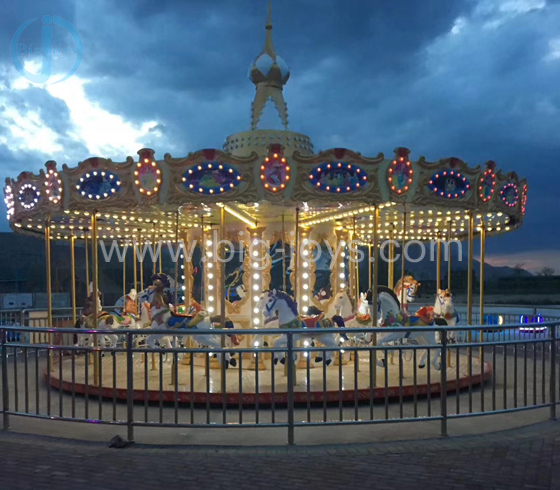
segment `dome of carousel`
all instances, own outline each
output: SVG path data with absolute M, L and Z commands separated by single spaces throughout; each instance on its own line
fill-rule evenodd
M 269 10 L 264 47 L 251 66 L 249 75 L 256 88 L 249 128 L 227 137 L 222 149 L 206 148 L 178 157 L 167 154 L 157 158 L 153 149 L 143 148 L 120 163 L 104 157 L 91 157 L 71 166 L 49 161 L 39 173 L 23 172 L 15 179 L 7 179 L 4 190 L 10 227 L 16 232 L 44 236 L 49 250 L 51 240 L 69 240 L 72 246 L 83 242 L 92 268 L 92 298 L 103 289 L 96 271 L 103 267 L 97 247 L 111 242 L 127 253 L 124 262 L 134 263 L 134 277 L 123 277 L 123 317 L 130 314 L 132 319 L 110 320 L 93 298 L 89 304 L 88 325 L 152 327 L 157 318 L 163 319 L 161 328 L 188 328 L 194 317 L 211 327 L 252 329 L 255 335 L 243 335 L 242 347 L 279 346 L 273 334 L 260 335 L 259 329 L 300 325 L 319 325 L 336 328 L 339 317 L 349 326 L 402 325 L 407 303 L 413 300 L 415 282 L 406 276 L 404 253 L 400 263 L 395 262 L 395 248 L 414 242 L 466 241 L 469 247 L 469 306 L 472 310 L 473 240 L 514 231 L 523 224 L 528 192 L 528 181 L 491 160 L 470 165 L 455 156 L 429 162 L 403 145 L 386 157 L 382 152 L 368 157 L 349 148 L 334 148 L 316 152 L 309 136 L 288 129 L 288 112 L 282 89 L 291 74 L 285 61 L 276 54 L 272 41 L 272 22 Z M 260 380 L 247 382 L 255 389 L 243 403 L 269 402 L 274 393 L 276 352 L 264 351 L 260 356 L 247 352 L 228 365 L 253 372 L 265 371 Z M 355 346 L 371 341 L 364 337 L 308 334 L 329 351 L 311 361 L 307 355 L 297 369 L 307 370 L 333 358 L 351 372 L 350 352 L 335 352 L 341 339 Z M 192 401 L 193 378 L 224 363 L 198 353 L 182 360 L 196 368 L 188 380 L 174 371 L 177 358 L 171 366 L 159 364 L 177 383 L 184 383 L 181 401 Z M 134 244 L 161 244 L 163 250 L 176 255 L 175 270 L 168 278 L 155 256 L 139 264 Z M 317 369 L 306 389 L 317 390 L 317 399 L 338 400 L 339 385 L 318 389 L 324 380 Z M 265 104 L 273 104 L 283 129 L 264 128 L 260 121 Z M 49 378 L 54 385 L 68 391 L 71 364 Z M 479 375 L 474 384 L 482 382 L 491 372 L 490 364 L 471 358 Z M 378 304 L 382 295 L 396 304 L 395 319 L 382 307 L 368 309 L 367 304 Z M 464 382 L 458 370 L 449 370 L 448 387 L 453 390 Z M 149 336 L 144 348 L 150 352 L 167 344 L 156 336 Z M 209 335 L 198 343 L 216 351 L 225 346 Z M 379 277 L 380 255 L 390 258 L 387 277 Z M 227 388 L 234 400 L 241 388 L 232 377 Z M 222 403 L 222 391 L 217 387 L 211 403 Z M 373 383 L 364 379 L 364 397 L 369 397 Z M 286 304 L 287 324 L 275 305 Z M 81 361 L 78 385 L 87 386 Z M 371 357 L 359 360 L 369 365 L 361 371 L 370 374 Z M 425 379 L 418 381 L 419 393 L 427 391 Z M 442 285 L 438 248 L 438 289 Z M 391 372 L 392 383 L 399 385 L 398 373 Z M 296 394 L 296 402 L 306 400 L 304 391 Z M 145 323 L 142 308 L 152 308 Z M 148 398 L 160 399 L 150 386 Z M 187 346 L 193 346 L 197 338 L 188 338 Z M 122 382 L 117 375 L 109 384 Z M 387 396 L 383 390 L 371 396 Z M 159 315 L 161 307 L 170 313 Z M 472 324 L 472 311 L 466 321 Z

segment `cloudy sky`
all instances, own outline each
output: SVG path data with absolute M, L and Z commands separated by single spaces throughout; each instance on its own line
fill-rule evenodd
M 317 149 L 345 146 L 372 156 L 381 151 L 389 156 L 397 145 L 411 148 L 413 160 L 424 154 L 429 161 L 454 155 L 475 166 L 493 158 L 501 168 L 529 178 L 530 187 L 528 210 L 523 230 L 489 240 L 489 261 L 498 265 L 523 264 L 533 270 L 548 264 L 560 271 L 560 215 L 560 0 L 274 0 L 273 5 L 274 41 L 277 52 L 291 65 L 291 77 L 284 91 L 290 110 L 290 129 L 310 135 Z M 207 146 L 220 148 L 226 135 L 249 128 L 249 110 L 255 87 L 247 80 L 248 65 L 263 47 L 266 0 L 176 0 L 83 1 L 79 2 L 26 0 L 22 2 L 1 2 L 0 11 L 0 143 L 3 159 L 0 177 L 15 177 L 23 169 L 36 171 L 51 159 L 72 165 L 94 154 L 122 161 L 143 146 L 154 148 L 159 159 L 168 152 L 177 157 Z M 74 25 L 83 42 L 83 59 L 76 74 L 59 84 L 33 85 L 16 71 L 9 52 L 13 35 L 24 22 L 37 18 L 23 33 L 19 43 L 41 47 L 41 20 L 44 15 L 58 15 Z M 69 53 L 53 59 L 53 79 L 62 78 L 76 58 L 70 51 L 76 45 L 68 33 L 56 26 L 53 31 L 53 47 Z M 20 55 L 29 71 L 41 71 L 40 56 Z M 2 213 L 0 231 L 9 229 Z

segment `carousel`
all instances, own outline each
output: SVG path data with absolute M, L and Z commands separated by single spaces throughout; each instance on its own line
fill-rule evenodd
M 184 156 L 157 158 L 154 151 L 145 147 L 122 163 L 99 157 L 88 158 L 71 168 L 49 160 L 39 174 L 24 171 L 15 179 L 7 179 L 4 191 L 10 225 L 15 232 L 45 237 L 48 315 L 52 320 L 50 244 L 55 240 L 69 240 L 73 271 L 76 253 L 86 253 L 88 300 L 85 305 L 76 305 L 76 282 L 72 282 L 73 321 L 79 326 L 113 330 L 116 334 L 83 336 L 79 344 L 94 348 L 120 345 L 119 329 L 176 328 L 177 336 L 149 335 L 139 339 L 135 349 L 145 348 L 147 355 L 134 356 L 134 374 L 150 370 L 145 382 L 135 389 L 137 399 L 160 399 L 160 376 L 173 380 L 164 394 L 165 400 L 194 401 L 222 403 L 225 385 L 228 403 L 282 401 L 286 390 L 285 372 L 274 365 L 287 362 L 281 353 L 233 353 L 234 348 L 283 347 L 284 337 L 258 333 L 262 330 L 298 328 L 305 332 L 297 342 L 300 347 L 323 346 L 326 353 L 300 356 L 296 363 L 296 394 L 317 393 L 313 400 L 339 400 L 339 369 L 349 390 L 357 386 L 364 399 L 387 396 L 386 391 L 405 381 L 404 392 L 421 394 L 438 389 L 429 385 L 430 372 L 448 368 L 448 389 L 480 383 L 491 374 L 491 366 L 471 357 L 473 373 L 467 373 L 466 358 L 442 359 L 434 348 L 400 366 L 379 354 L 352 361 L 351 345 L 382 345 L 403 339 L 435 345 L 443 340 L 432 333 L 413 330 L 419 325 L 457 325 L 458 317 L 452 305 L 451 258 L 445 286 L 442 282 L 442 251 L 452 242 L 464 242 L 468 252 L 468 287 L 467 324 L 473 324 L 473 258 L 475 237 L 480 241 L 480 263 L 484 263 L 485 240 L 492 235 L 514 231 L 522 225 L 527 199 L 528 183 L 512 172 L 503 172 L 493 160 L 473 167 L 454 157 L 429 162 L 423 157 L 413 158 L 409 149 L 399 146 L 392 155 L 365 156 L 348 148 L 337 148 L 316 152 L 309 137 L 290 130 L 283 89 L 291 74 L 285 61 L 275 53 L 269 12 L 264 47 L 250 67 L 250 79 L 257 89 L 251 108 L 250 130 L 228 136 L 222 149 L 203 149 Z M 88 391 L 126 398 L 126 366 L 117 353 L 116 360 L 100 356 L 88 378 L 88 361 L 80 358 L 48 374 L 52 387 Z M 421 285 L 407 274 L 407 244 L 424 244 L 433 253 L 438 284 L 433 292 L 434 306 L 415 311 L 411 306 Z M 113 308 L 102 305 L 99 272 L 105 264 L 102 249 L 121 254 L 123 266 L 123 299 Z M 179 346 L 203 346 L 218 351 L 229 348 L 227 356 L 196 353 L 155 362 L 153 352 Z M 412 334 L 344 334 L 344 327 L 410 326 Z M 274 109 L 283 129 L 263 129 L 262 113 Z M 484 266 L 480 267 L 480 319 L 484 310 Z M 171 257 L 175 270 L 163 271 L 161 255 Z M 189 329 L 208 330 L 207 336 L 184 336 Z M 212 335 L 213 329 L 231 329 L 228 337 Z M 321 334 L 321 328 L 340 328 L 339 334 Z M 255 335 L 235 336 L 235 329 L 251 330 Z M 207 383 L 223 376 L 225 361 L 228 375 L 225 382 Z M 380 262 L 387 261 L 387 272 L 380 276 Z M 133 264 L 134 274 L 126 274 L 127 264 Z M 147 245 L 156 253 L 140 254 Z M 151 262 L 149 275 L 141 260 Z

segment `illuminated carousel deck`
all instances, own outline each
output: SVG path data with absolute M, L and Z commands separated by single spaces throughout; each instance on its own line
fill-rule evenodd
M 428 393 L 441 393 L 441 373 L 432 366 L 414 371 L 412 362 L 403 359 L 403 380 L 399 384 L 399 363 L 396 355 L 393 364 L 389 363 L 388 374 L 383 368 L 377 367 L 375 388 L 371 390 L 371 370 L 368 356 L 359 360 L 356 380 L 354 361 L 349 362 L 343 366 L 331 365 L 324 370 L 321 364 L 317 364 L 308 371 L 306 366 L 296 370 L 295 403 L 322 402 L 326 396 L 326 402 L 364 400 L 400 397 L 424 396 Z M 221 378 L 220 369 L 210 369 L 208 379 L 202 359 L 195 360 L 194 366 L 184 364 L 180 358 L 176 370 L 178 375 L 176 387 L 173 378 L 173 363 L 162 360 L 160 364 L 159 353 L 155 357 L 155 363 L 144 364 L 142 354 L 135 354 L 133 364 L 134 401 L 175 401 L 176 393 L 179 403 L 201 403 L 222 404 L 224 399 L 221 389 Z M 59 365 L 55 365 L 47 380 L 53 388 L 61 388 L 65 392 L 98 396 L 101 389 L 103 397 L 127 400 L 127 371 L 125 354 L 118 353 L 113 360 L 110 354 L 103 358 L 100 369 L 102 380 L 100 388 L 94 384 L 92 363 L 86 367 L 84 356 L 77 356 L 74 361 L 74 373 L 71 357 L 62 360 L 62 372 Z M 225 373 L 226 403 L 248 405 L 278 403 L 287 403 L 287 378 L 284 374 L 284 367 L 279 364 L 272 371 L 270 359 L 264 360 L 259 371 L 246 369 L 251 363 L 251 359 L 243 359 L 243 370 L 231 367 Z M 467 355 L 459 355 L 459 370 L 454 356 L 447 370 L 447 392 L 480 384 L 491 377 L 492 365 L 485 362 L 482 370 L 479 359 L 472 358 L 472 376 L 469 380 L 469 364 Z M 160 365 L 163 369 L 160 375 Z

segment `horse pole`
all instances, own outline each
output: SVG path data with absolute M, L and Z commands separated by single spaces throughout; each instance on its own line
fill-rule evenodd
M 484 323 L 484 300 L 485 278 L 485 252 L 486 232 L 484 219 L 481 219 L 480 234 L 480 262 L 479 287 L 480 291 L 479 304 L 479 322 L 482 326 Z M 483 332 L 481 329 L 480 334 L 480 342 L 483 343 Z M 482 358 L 482 351 L 483 347 L 481 345 L 480 350 L 480 358 Z
M 71 278 L 71 296 L 72 312 L 72 316 L 73 326 L 75 327 L 77 321 L 76 300 L 76 285 L 75 250 L 75 243 L 76 237 L 72 229 L 70 240 Z M 77 335 L 76 339 L 80 338 Z
M 99 326 L 98 324 L 99 310 L 98 299 L 99 295 L 98 288 L 98 246 L 97 239 L 98 241 L 97 230 L 97 210 L 93 210 L 91 217 L 92 241 L 92 268 L 93 290 L 94 312 L 94 324 L 96 330 Z M 99 356 L 94 355 L 94 386 L 100 386 L 99 371 Z M 94 333 L 94 346 L 97 345 L 98 335 Z
M 216 265 L 219 266 L 220 276 L 220 327 L 223 333 L 225 331 L 226 323 L 226 269 L 224 257 L 225 253 L 225 247 L 224 243 L 225 239 L 225 208 L 223 205 L 220 209 L 220 247 L 216 248 L 217 258 L 218 259 Z M 220 384 L 222 393 L 226 393 L 225 356 L 223 353 L 225 346 L 225 335 L 222 333 L 220 340 L 222 350 L 220 376 Z M 257 364 L 257 370 L 260 368 Z
M 437 239 L 436 249 L 437 251 L 437 260 L 436 264 L 437 272 L 437 278 L 436 283 L 437 281 L 436 290 L 436 295 L 441 286 L 441 238 L 438 232 Z
M 378 322 L 378 313 L 377 309 L 378 293 L 378 282 L 377 280 L 379 268 L 379 258 L 378 235 L 379 207 L 375 206 L 373 218 L 373 227 L 374 231 L 373 238 L 372 255 L 373 277 L 371 278 L 372 290 L 372 324 L 373 328 L 377 328 Z M 373 386 L 376 387 L 377 369 L 377 351 L 375 351 L 375 355 L 373 356 L 374 362 L 373 367 L 371 365 L 373 377 Z M 375 330 L 372 335 L 372 346 L 377 347 L 377 335 Z
M 473 283 L 472 279 L 473 269 L 473 252 L 474 230 L 474 215 L 472 211 L 469 211 L 468 245 L 468 265 L 467 298 L 467 322 L 470 327 L 472 324 L 472 295 Z M 468 343 L 472 342 L 472 331 L 468 330 Z M 472 373 L 472 363 L 469 361 L 469 377 Z M 470 346 L 468 349 L 469 356 L 472 356 L 472 349 Z
M 157 258 L 155 254 L 155 250 L 153 250 L 152 258 L 153 266 L 153 274 L 155 275 L 157 272 Z M 152 243 L 152 247 L 155 247 L 156 239 L 156 225 L 157 224 L 153 223 Z
M 395 228 L 394 224 L 391 224 L 390 236 L 389 251 L 388 275 L 388 285 L 389 289 L 394 290 L 394 251 L 395 253 L 394 242 L 395 235 L 394 228 Z
M 448 282 L 447 289 L 451 290 L 451 275 L 452 267 L 451 246 L 451 222 L 449 222 L 448 227 Z
M 404 277 L 405 279 L 405 273 L 406 263 L 405 254 L 404 250 L 406 246 L 407 219 L 407 213 L 405 209 L 403 212 L 402 243 L 403 251 L 401 259 L 401 309 L 404 315 L 404 300 L 405 282 Z
M 140 264 L 140 290 L 143 290 L 144 280 L 144 268 L 143 266 L 144 254 L 141 254 L 141 256 L 139 260 Z M 142 229 L 138 227 L 139 242 L 141 247 L 143 245 L 142 240 Z
M 71 289 L 72 299 L 72 316 L 74 327 L 77 321 L 76 302 L 76 285 L 75 250 L 75 245 L 76 237 L 73 231 L 71 233 L 70 242 L 71 250 L 70 248 L 71 262 Z
M 127 248 L 126 244 L 124 245 L 123 246 L 124 250 L 123 255 L 123 313 L 125 309 L 126 293 L 126 256 Z
M 286 250 L 285 229 L 285 217 L 283 213 L 282 216 L 282 242 L 283 250 L 282 257 L 283 279 L 283 291 L 286 292 L 287 285 L 286 282 Z
M 47 216 L 45 223 L 45 245 L 46 267 L 47 297 L 47 328 L 53 328 L 52 311 L 52 289 L 51 258 L 51 250 L 50 239 L 51 225 L 50 216 Z M 53 351 L 49 350 L 51 370 L 54 370 L 53 361 Z M 54 338 L 52 332 L 49 336 L 49 342 L 52 346 Z M 62 379 L 60 381 L 62 384 Z

